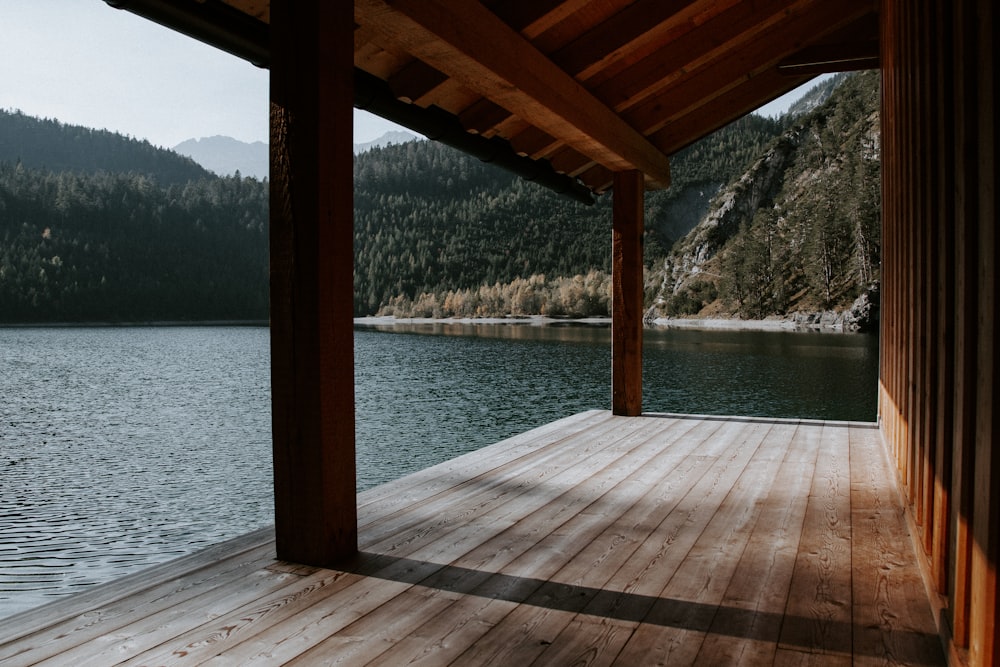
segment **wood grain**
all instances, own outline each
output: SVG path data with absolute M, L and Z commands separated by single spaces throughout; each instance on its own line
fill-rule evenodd
M 851 655 L 851 579 L 851 519 L 848 430 L 824 426 L 821 437 L 823 444 L 818 454 L 809 497 L 781 635 L 780 646 L 791 648 L 806 646 L 817 652 L 845 655 Z
M 643 174 L 637 171 L 614 173 L 612 245 L 612 410 L 616 415 L 637 416 L 642 412 L 642 355 L 643 301 L 643 259 L 642 242 L 644 231 L 644 191 Z
M 360 555 L 337 570 L 275 561 L 270 533 L 259 532 L 37 612 L 4 621 L 8 640 L 0 646 L 5 665 L 205 665 L 340 664 L 349 665 L 532 664 L 635 665 L 712 664 L 943 664 L 898 503 L 873 425 L 748 418 L 654 415 L 630 418 L 589 411 L 365 493 Z

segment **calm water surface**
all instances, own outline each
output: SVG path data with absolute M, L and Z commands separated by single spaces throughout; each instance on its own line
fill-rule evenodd
M 1 617 L 272 522 L 268 348 L 268 330 L 260 328 L 158 328 L 0 329 L 0 608 Z M 356 330 L 358 487 L 367 488 L 578 411 L 610 406 L 610 334 L 607 328 L 571 326 L 548 327 L 500 325 L 412 325 L 386 332 L 367 327 Z M 874 337 L 787 333 L 646 331 L 644 408 L 648 411 L 874 420 L 878 352 Z

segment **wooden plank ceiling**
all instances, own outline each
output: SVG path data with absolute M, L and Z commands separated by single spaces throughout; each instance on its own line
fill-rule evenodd
M 878 67 L 878 0 L 501 0 L 355 0 L 355 68 L 384 82 L 397 102 L 458 121 L 465 132 L 508 145 L 518 156 L 550 164 L 554 171 L 568 176 L 598 193 L 610 188 L 614 171 L 637 169 L 645 173 L 648 188 L 669 185 L 669 155 L 823 72 Z M 231 7 L 267 24 L 270 4 L 265 0 L 223 0 Z

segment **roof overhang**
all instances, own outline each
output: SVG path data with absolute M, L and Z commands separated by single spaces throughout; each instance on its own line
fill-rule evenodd
M 355 104 L 582 199 L 609 189 L 615 171 L 640 170 L 650 188 L 670 185 L 669 155 L 822 73 L 878 66 L 878 0 L 514 0 L 355 0 L 354 56 L 357 90 Z M 269 0 L 108 0 L 109 5 L 127 9 L 266 67 L 269 62 Z

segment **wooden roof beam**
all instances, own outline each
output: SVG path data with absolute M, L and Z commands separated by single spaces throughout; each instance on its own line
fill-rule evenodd
M 355 0 L 355 20 L 359 25 L 368 26 L 401 44 L 412 54 L 512 113 L 525 119 L 613 171 L 639 169 L 651 181 L 662 186 L 670 185 L 669 159 L 643 136 L 483 5 L 465 0 L 397 0 L 391 3 L 384 0 Z
M 712 17 L 697 27 L 680 36 L 620 74 L 601 81 L 594 90 L 596 95 L 618 111 L 631 108 L 697 70 L 736 53 L 741 60 L 743 48 L 771 47 L 762 40 L 763 35 L 781 30 L 793 16 L 815 4 L 814 0 L 764 0 L 754 3 L 739 3 Z M 788 35 L 785 40 L 798 38 Z
M 778 64 L 778 70 L 789 75 L 816 75 L 826 73 L 880 68 L 880 27 L 878 11 L 871 11 L 866 15 L 787 57 Z
M 635 0 L 590 0 L 571 13 L 567 14 L 563 20 L 553 25 L 547 30 L 533 37 L 527 39 L 543 53 L 550 54 L 557 50 L 562 48 L 582 34 L 609 20 Z M 496 11 L 497 16 L 504 20 L 502 12 Z
M 587 204 L 593 203 L 589 189 L 573 178 L 556 173 L 547 160 L 533 160 L 517 155 L 508 142 L 499 137 L 487 138 L 467 132 L 453 114 L 437 107 L 425 108 L 399 100 L 385 81 L 355 67 L 354 74 L 354 107 L 375 114 L 425 135 L 430 139 L 449 145 L 483 161 L 506 169 L 526 179 Z
M 411 103 L 422 98 L 443 84 L 447 80 L 447 76 L 436 69 L 419 60 L 415 59 L 409 63 L 388 78 L 388 84 L 399 100 Z
M 510 117 L 509 111 L 484 98 L 476 102 L 458 114 L 459 120 L 467 131 L 477 134 L 485 134 L 494 126 Z
M 586 7 L 593 0 L 488 0 L 485 4 L 516 31 L 522 33 L 527 39 L 534 39 Z
M 594 192 L 598 194 L 602 194 L 611 189 L 613 182 L 614 174 L 601 165 L 595 165 L 582 173 L 578 178 Z
M 726 3 L 718 2 L 707 8 L 693 0 L 637 0 L 635 3 L 550 55 L 552 60 L 581 81 L 587 81 L 598 72 L 611 79 L 619 73 L 613 64 L 625 66 L 630 62 L 636 62 L 662 49 L 664 44 L 668 44 L 705 21 L 707 12 L 722 12 L 726 7 Z M 730 5 L 737 0 L 727 0 Z
M 550 54 L 549 58 L 561 68 L 582 83 L 587 83 L 590 78 L 599 72 L 603 77 L 612 78 L 610 64 L 622 63 L 626 60 L 640 60 L 659 50 L 661 41 L 670 41 L 687 32 L 738 0 L 714 3 L 708 10 L 693 0 L 639 0 Z M 511 23 L 502 11 L 508 9 L 504 3 L 496 7 L 498 13 L 506 22 Z

